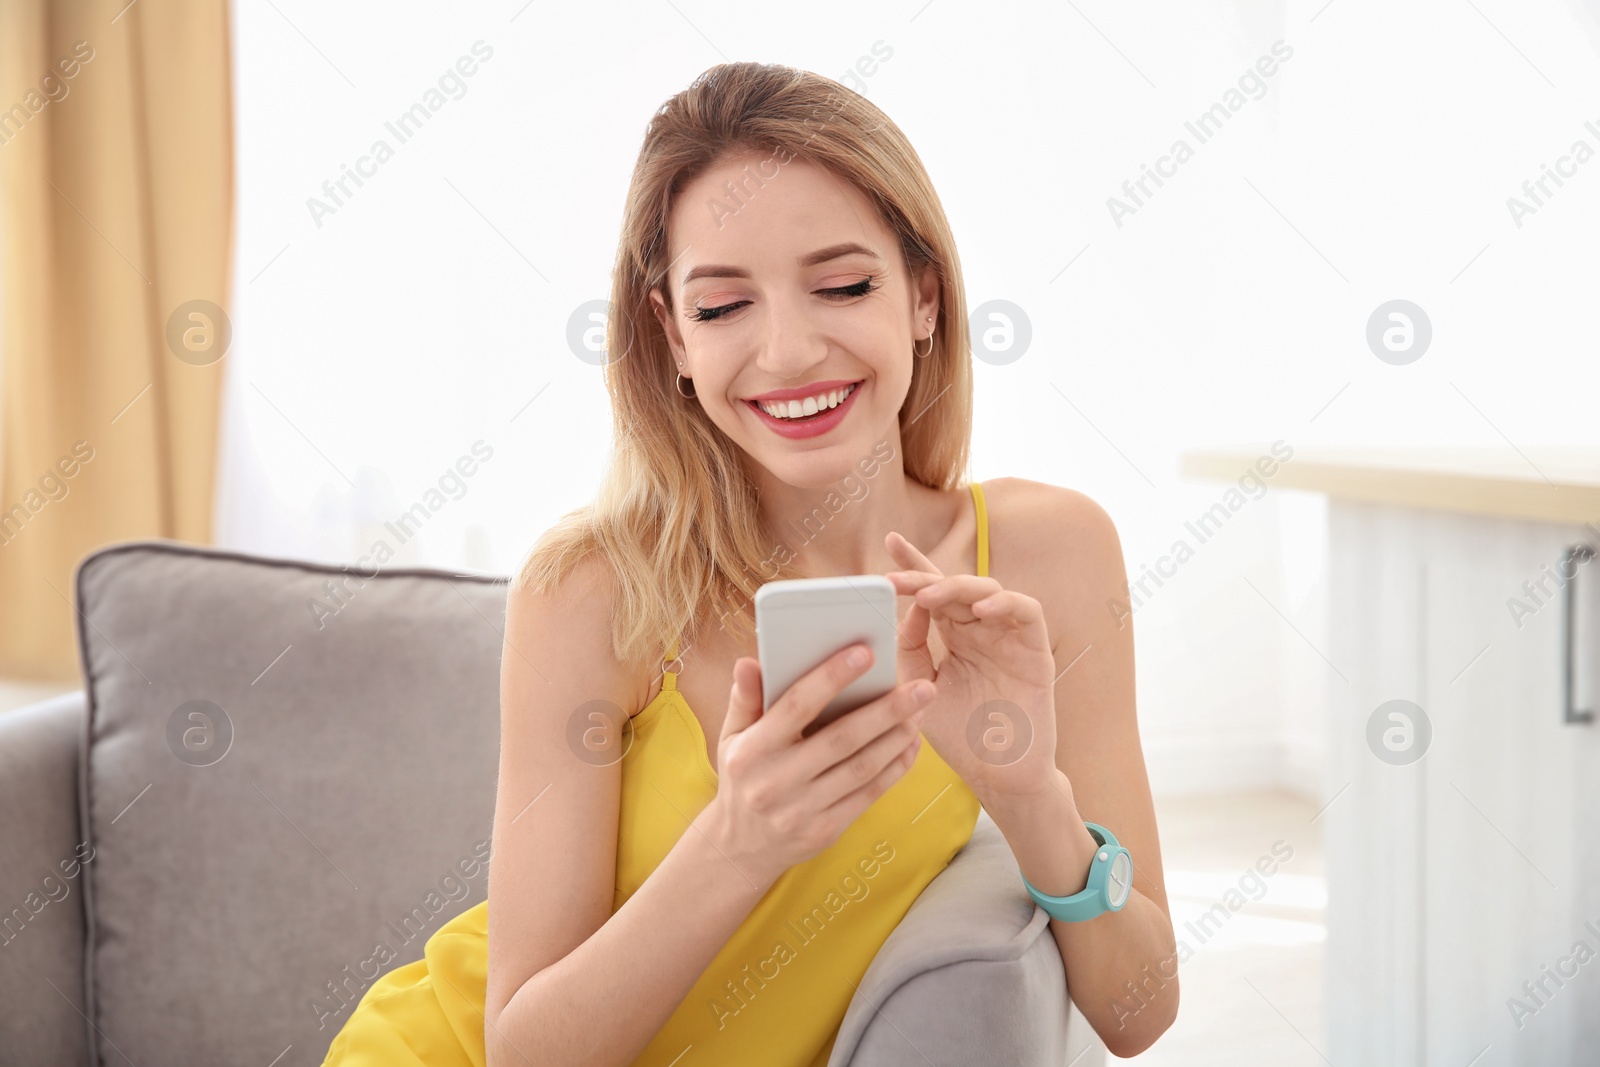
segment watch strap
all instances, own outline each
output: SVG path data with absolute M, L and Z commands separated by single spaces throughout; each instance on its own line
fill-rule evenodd
M 1069 896 L 1059 897 L 1043 893 L 1021 876 L 1025 886 L 1032 899 L 1053 918 L 1065 921 L 1082 921 L 1093 918 L 1109 910 L 1118 910 L 1109 907 L 1106 886 L 1109 870 L 1118 853 L 1125 852 L 1111 832 L 1103 826 L 1085 820 L 1084 824 L 1097 843 L 1096 853 L 1091 863 L 1085 889 Z

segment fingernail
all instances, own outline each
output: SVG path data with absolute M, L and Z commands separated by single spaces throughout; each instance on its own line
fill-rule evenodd
M 860 667 L 865 665 L 868 660 L 868 652 L 866 648 L 862 647 L 857 647 L 851 651 L 847 657 L 847 662 L 850 667 Z
M 915 687 L 913 693 L 913 698 L 916 704 L 921 705 L 926 704 L 932 699 L 935 694 L 935 687 L 930 683 L 924 681 Z

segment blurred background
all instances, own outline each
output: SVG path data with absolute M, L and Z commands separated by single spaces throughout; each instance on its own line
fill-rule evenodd
M 1140 1063 L 1594 1063 L 1600 982 L 1576 943 L 1600 950 L 1593 797 L 1593 585 L 1565 550 L 1600 540 L 1600 363 L 1595 324 L 1600 195 L 1600 10 L 1597 0 L 1290 0 L 1169 5 L 907 2 L 731 8 L 689 0 L 567 7 L 525 0 L 467 5 L 0 1 L 0 391 L 0 665 L 7 708 L 80 687 L 71 586 L 78 559 L 120 539 L 166 538 L 346 566 L 387 540 L 402 565 L 503 576 L 554 518 L 591 498 L 610 445 L 600 334 L 628 173 L 651 112 L 709 65 L 738 58 L 782 62 L 828 75 L 876 102 L 911 138 L 937 186 L 960 245 L 977 367 L 973 479 L 1012 475 L 1074 487 L 1116 519 L 1131 584 L 1124 611 L 1136 629 L 1140 723 L 1180 943 L 1187 943 L 1180 1020 Z M 402 539 L 393 525 L 407 512 L 427 518 Z

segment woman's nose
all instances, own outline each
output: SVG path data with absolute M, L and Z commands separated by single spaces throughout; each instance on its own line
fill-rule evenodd
M 805 313 L 799 309 L 773 307 L 767 317 L 766 334 L 757 341 L 759 348 L 756 364 L 763 372 L 781 380 L 802 380 L 809 371 L 827 358 L 827 344 L 815 329 Z

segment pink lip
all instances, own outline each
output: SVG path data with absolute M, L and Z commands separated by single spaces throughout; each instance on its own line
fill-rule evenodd
M 814 437 L 827 433 L 841 422 L 864 387 L 864 382 L 857 385 L 843 401 L 828 411 L 802 422 L 776 418 L 768 414 L 752 401 L 746 401 L 749 407 L 762 422 L 779 435 L 792 439 L 802 439 Z
M 854 384 L 856 380 L 827 380 L 814 383 L 806 386 L 780 389 L 745 398 L 746 400 L 771 402 L 792 400 L 800 400 Z

